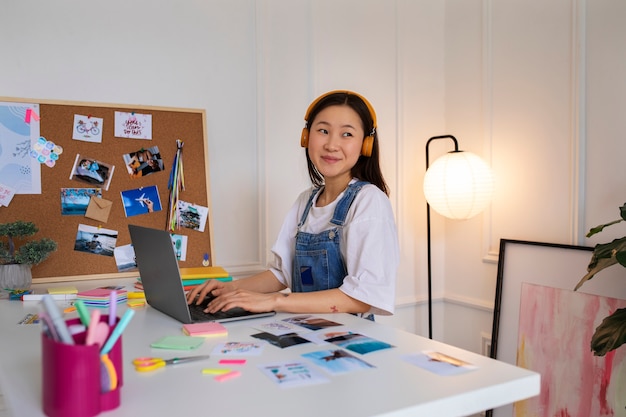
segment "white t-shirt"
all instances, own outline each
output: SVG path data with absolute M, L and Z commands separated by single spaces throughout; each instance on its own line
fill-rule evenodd
M 360 190 L 349 209 L 343 229 L 342 243 L 340 247 L 347 271 L 347 275 L 339 289 L 349 296 L 372 306 L 369 313 L 384 315 L 390 315 L 394 313 L 396 277 L 399 261 L 399 248 L 396 224 L 389 199 L 379 188 L 372 184 L 367 184 Z M 297 227 L 312 190 L 302 192 L 286 216 L 277 239 L 272 249 L 274 258 L 269 264 L 269 268 L 283 285 L 291 288 L 293 265 Z M 333 227 L 330 223 L 337 203 L 345 193 L 341 193 L 332 203 L 322 207 L 316 207 L 314 203 L 302 228 L 303 232 L 316 234 Z

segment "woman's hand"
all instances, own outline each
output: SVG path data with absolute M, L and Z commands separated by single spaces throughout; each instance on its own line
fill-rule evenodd
M 214 313 L 218 311 L 227 311 L 236 307 L 242 308 L 251 312 L 263 312 L 275 310 L 276 306 L 277 297 L 282 297 L 285 295 L 278 293 L 260 293 L 241 289 L 229 290 L 222 288 L 213 290 L 212 294 L 216 297 L 209 303 L 204 311 L 208 313 Z
M 235 289 L 235 285 L 231 282 L 225 282 L 215 279 L 208 279 L 207 281 L 191 290 L 187 295 L 187 300 L 188 304 L 192 304 L 195 301 L 196 304 L 201 304 L 207 296 L 218 296 L 221 291 L 232 291 Z

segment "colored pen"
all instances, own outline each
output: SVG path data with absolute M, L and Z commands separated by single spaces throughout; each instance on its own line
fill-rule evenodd
M 76 307 L 81 323 L 87 327 L 89 326 L 90 322 L 90 315 L 82 299 L 80 299 L 75 301 L 74 306 Z
M 43 332 L 51 339 L 55 341 L 59 341 L 58 335 L 57 334 L 53 326 L 47 313 L 43 312 L 42 312 L 38 314 L 41 320 L 41 321 Z
M 112 290 L 110 294 L 109 305 L 109 315 L 108 319 L 109 327 L 111 328 L 115 325 L 117 317 L 116 317 L 117 295 L 116 291 Z
M 101 312 L 97 309 L 93 309 L 91 313 L 90 319 L 87 328 L 87 332 L 85 344 L 90 345 L 95 343 L 96 332 L 100 321 Z
M 45 294 L 42 300 L 43 306 L 47 314 L 51 321 L 51 325 L 55 327 L 54 328 L 61 341 L 64 343 L 73 345 L 74 341 L 70 333 L 66 323 L 61 314 L 61 313 L 56 305 L 54 300 L 50 294 Z
M 117 340 L 125 329 L 131 319 L 135 313 L 135 310 L 127 309 L 121 318 L 119 322 L 115 327 L 100 352 L 101 356 L 102 355 L 108 354 L 113 347 Z
M 25 294 L 20 298 L 24 301 L 41 301 L 46 296 L 50 297 L 54 300 L 65 301 L 71 301 L 77 298 L 77 294 Z

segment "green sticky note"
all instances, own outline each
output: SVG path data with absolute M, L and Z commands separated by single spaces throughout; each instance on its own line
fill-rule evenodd
M 184 336 L 166 336 L 151 344 L 151 348 L 155 348 L 177 350 L 189 350 L 198 348 L 204 341 L 204 338 L 200 338 Z

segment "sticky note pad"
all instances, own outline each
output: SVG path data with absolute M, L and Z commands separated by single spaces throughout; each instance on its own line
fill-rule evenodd
M 151 344 L 151 347 L 155 348 L 177 350 L 190 350 L 198 348 L 204 341 L 204 338 L 199 338 L 183 336 L 166 336 Z
M 77 294 L 78 292 L 77 288 L 73 286 L 64 286 L 62 287 L 48 288 L 48 293 L 51 294 Z
M 226 328 L 222 324 L 215 322 L 202 322 L 200 323 L 183 324 L 183 333 L 189 336 L 200 337 L 205 337 L 226 336 L 228 333 Z

